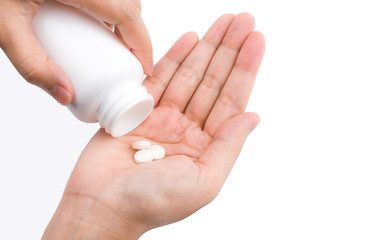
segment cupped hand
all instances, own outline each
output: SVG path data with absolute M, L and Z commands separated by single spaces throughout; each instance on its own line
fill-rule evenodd
M 156 104 L 152 113 L 142 124 L 129 134 L 120 138 L 113 138 L 101 129 L 88 144 L 74 169 L 66 188 L 61 205 L 46 232 L 48 237 L 69 202 L 87 202 L 72 204 L 89 210 L 87 215 L 92 217 L 79 217 L 88 225 L 97 226 L 116 236 L 129 236 L 128 229 L 134 229 L 139 235 L 150 229 L 183 219 L 207 204 L 215 198 L 229 174 L 246 138 L 259 122 L 258 116 L 254 113 L 244 113 L 248 100 L 264 51 L 264 37 L 259 33 L 253 31 L 255 21 L 251 15 L 245 13 L 238 15 L 224 15 L 216 21 L 200 41 L 195 33 L 187 33 L 181 37 L 155 67 L 154 74 L 145 79 L 144 84 L 153 96 Z M 133 157 L 135 152 L 130 145 L 137 140 L 147 140 L 165 147 L 166 157 L 161 160 L 137 164 Z M 114 220 L 103 220 L 104 211 L 110 212 Z
M 37 12 L 39 8 L 39 4 L 45 0 L 0 0 L 0 46 L 15 67 L 23 77 L 29 82 L 40 87 L 49 93 L 61 104 L 66 105 L 72 101 L 74 95 L 72 85 L 69 78 L 59 65 L 54 62 L 47 54 L 36 39 L 32 31 L 30 23 Z M 136 56 L 142 64 L 145 74 L 151 74 L 153 70 L 152 53 L 152 48 L 151 41 L 141 17 L 141 5 L 140 0 L 57 0 L 61 3 L 83 9 L 106 23 L 110 26 L 115 26 L 115 33 Z

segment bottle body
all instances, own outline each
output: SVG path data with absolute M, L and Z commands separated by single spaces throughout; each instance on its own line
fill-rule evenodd
M 39 11 L 32 21 L 32 26 L 34 33 L 41 44 L 51 58 L 60 65 L 70 78 L 74 89 L 74 100 L 68 107 L 77 118 L 85 122 L 100 122 L 102 127 L 114 136 L 121 136 L 130 131 L 142 122 L 152 110 L 153 104 L 153 99 L 146 91 L 142 84 L 144 74 L 141 64 L 135 57 L 104 24 L 81 10 L 53 1 L 46 1 L 41 4 Z M 119 116 L 125 116 L 124 121 L 130 121 L 132 126 L 125 130 L 120 126 L 119 134 L 112 129 L 116 127 L 109 124 L 119 124 Z M 113 113 L 109 109 L 115 109 Z

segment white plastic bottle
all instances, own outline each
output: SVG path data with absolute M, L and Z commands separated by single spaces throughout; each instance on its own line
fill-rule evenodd
M 99 122 L 101 126 L 114 137 L 123 136 L 141 124 L 151 112 L 153 107 L 153 98 L 142 84 L 144 74 L 141 64 L 136 58 L 104 24 L 81 10 L 53 1 L 44 1 L 32 22 L 32 28 L 37 38 L 50 57 L 60 65 L 70 78 L 74 88 L 74 100 L 68 107 L 79 120 L 86 122 Z

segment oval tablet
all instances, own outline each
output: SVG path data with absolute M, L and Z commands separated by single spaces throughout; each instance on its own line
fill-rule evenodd
M 147 149 L 143 149 L 145 150 L 140 150 L 135 153 L 134 158 L 137 163 L 149 162 L 153 160 L 153 155 L 152 151 L 151 151 Z
M 142 140 L 144 141 L 139 141 L 132 143 L 132 148 L 138 150 L 147 149 L 151 146 L 151 142 L 147 141 L 146 141 Z
M 152 152 L 152 155 L 154 159 L 161 159 L 165 157 L 165 150 L 162 146 L 158 145 L 152 145 L 148 150 Z

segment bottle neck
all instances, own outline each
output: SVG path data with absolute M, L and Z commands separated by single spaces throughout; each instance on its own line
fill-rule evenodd
M 102 102 L 97 111 L 97 118 L 102 128 L 104 128 L 106 132 L 111 134 L 114 137 L 119 137 L 125 135 L 134 129 L 144 121 L 151 112 L 154 104 L 152 96 L 148 94 L 145 87 L 135 82 L 129 82 L 114 89 Z

